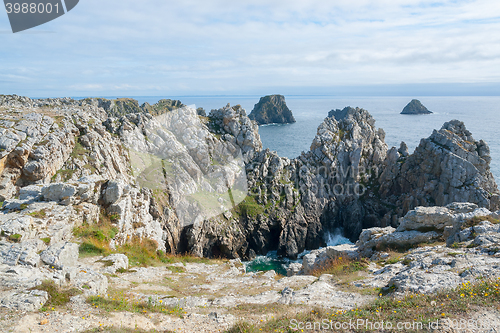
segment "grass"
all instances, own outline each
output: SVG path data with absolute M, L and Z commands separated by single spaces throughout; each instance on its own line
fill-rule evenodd
M 186 271 L 185 268 L 176 266 L 167 266 L 167 269 L 174 273 L 184 273 Z
M 8 238 L 10 241 L 18 243 L 16 242 L 18 242 L 22 239 L 22 235 L 18 234 L 13 234 L 8 237 Z
M 51 177 L 51 181 L 55 181 L 57 177 L 57 175 L 60 175 L 63 182 L 65 182 L 71 179 L 75 171 L 75 170 L 64 169 L 60 169 Z
M 47 210 L 43 209 L 42 210 L 34 212 L 27 214 L 35 218 L 45 218 L 46 216 L 46 211 Z
M 131 296 L 124 291 L 110 290 L 106 296 L 102 295 L 90 296 L 87 299 L 87 303 L 92 305 L 93 308 L 100 309 L 109 312 L 117 311 L 118 312 L 123 312 L 123 311 L 135 313 L 162 313 L 176 316 L 183 318 L 187 311 L 180 307 L 170 307 L 162 305 L 162 300 L 154 301 L 151 297 L 146 301 Z
M 481 222 L 486 221 L 493 223 L 491 224 L 496 224 L 500 223 L 500 220 L 496 219 L 491 216 L 476 216 L 462 224 L 461 227 L 462 230 L 479 225 Z
M 249 195 L 244 200 L 240 202 L 236 209 L 238 213 L 245 215 L 252 216 L 256 216 L 260 214 L 263 214 L 265 210 L 264 206 L 257 203 L 254 197 Z
M 429 331 L 430 323 L 434 323 L 438 320 L 453 319 L 459 320 L 466 318 L 468 314 L 474 313 L 478 308 L 487 309 L 495 309 L 500 307 L 500 300 L 499 279 L 483 281 L 476 284 L 465 283 L 454 289 L 447 291 L 442 291 L 431 295 L 411 294 L 401 298 L 380 295 L 375 301 L 368 305 L 350 310 L 326 309 L 314 309 L 310 311 L 299 313 L 293 316 L 283 315 L 258 325 L 241 321 L 225 332 L 234 333 L 244 332 L 248 333 L 267 332 L 292 332 L 297 331 L 298 326 L 293 324 L 297 322 L 303 322 L 306 330 L 314 328 L 305 326 L 306 324 L 323 323 L 331 324 L 362 320 L 374 323 L 383 321 L 393 323 L 393 329 L 383 330 L 385 332 L 398 332 L 397 323 L 412 323 L 403 330 L 407 332 Z M 356 332 L 374 332 L 369 326 L 362 325 Z
M 105 326 L 107 327 L 101 327 L 83 331 L 81 332 L 84 333 L 102 332 L 111 333 L 151 333 L 159 332 L 161 331 L 153 330 L 140 330 L 136 328 L 135 329 L 119 327 L 109 326 Z M 174 332 L 169 330 L 163 331 L 163 330 L 160 332 L 165 333 L 169 333 Z
M 84 257 L 107 254 L 112 252 L 109 246 L 110 241 L 115 237 L 119 230 L 112 223 L 109 217 L 101 213 L 98 223 L 92 224 L 85 223 L 78 227 L 74 228 L 73 232 L 74 236 L 81 238 L 82 242 L 79 248 L 80 257 Z
M 51 237 L 44 237 L 46 238 L 41 238 L 42 241 L 47 245 L 49 245 L 51 240 Z
M 75 146 L 71 154 L 70 155 L 72 158 L 81 159 L 86 156 L 89 155 L 89 151 L 84 147 L 83 147 L 81 143 L 77 141 L 75 144 Z
M 39 290 L 46 291 L 49 296 L 48 300 L 40 310 L 40 311 L 44 311 L 53 310 L 57 307 L 61 307 L 67 304 L 72 296 L 75 296 L 81 293 L 78 289 L 74 288 L 68 288 L 64 289 L 56 286 L 54 282 L 50 280 L 42 281 L 42 284 L 31 289 L 34 290 Z
M 367 261 L 365 260 L 354 261 L 347 258 L 339 257 L 333 259 L 327 260 L 321 267 L 316 269 L 311 272 L 311 275 L 318 276 L 318 277 L 323 274 L 330 274 L 338 278 L 344 278 L 350 276 L 354 273 L 365 270 L 368 265 Z

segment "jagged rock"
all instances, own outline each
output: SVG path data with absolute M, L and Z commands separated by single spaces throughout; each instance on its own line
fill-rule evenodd
M 293 289 L 287 287 L 283 289 L 281 293 L 281 297 L 278 301 L 278 303 L 286 305 L 288 305 L 292 302 L 293 298 Z
M 419 100 L 415 99 L 414 99 L 408 103 L 405 107 L 401 113 L 402 114 L 432 114 L 432 112 L 427 109 Z
M 108 281 L 107 277 L 88 268 L 80 268 L 71 280 L 72 285 L 82 290 L 85 297 L 86 296 L 90 296 L 103 295 L 107 292 L 108 286 Z
M 289 277 L 301 274 L 303 273 L 302 268 L 303 267 L 302 263 L 290 263 L 287 268 L 287 276 Z
M 355 260 L 359 259 L 358 249 L 356 245 L 346 244 L 342 244 L 344 245 L 330 246 L 325 248 L 314 250 L 307 254 L 303 257 L 302 266 L 302 270 L 304 274 L 310 274 L 313 270 L 321 269 L 332 263 L 329 262 L 336 259 L 341 258 L 348 260 Z
M 3 264 L 11 266 L 19 265 L 30 265 L 34 267 L 39 266 L 40 261 L 40 257 L 38 254 L 39 250 L 43 248 L 43 242 L 34 240 L 23 242 L 18 244 L 14 244 L 0 241 L 0 260 L 3 260 Z
M 70 239 L 72 228 L 86 221 L 92 223 L 98 220 L 101 207 L 120 230 L 110 246 L 117 246 L 131 239 L 151 238 L 158 243 L 158 249 L 173 253 L 186 251 L 205 256 L 249 257 L 277 249 L 279 254 L 294 258 L 302 251 L 325 245 L 324 235 L 339 227 L 354 242 L 364 228 L 398 226 L 400 218 L 416 206 L 444 205 L 454 201 L 469 201 L 491 210 L 500 202 L 497 189 L 489 169 L 489 151 L 486 143 L 474 141 L 463 125 L 455 121 L 445 124 L 410 155 L 405 144 L 387 151 L 383 130 L 375 128 L 375 121 L 366 110 L 350 108 L 332 111 L 320 126 L 309 151 L 292 160 L 262 149 L 257 127 L 240 106 L 213 109 L 208 120 L 199 116 L 197 111 L 176 101 L 161 101 L 154 107 L 127 100 L 112 103 L 102 99 L 52 99 L 36 100 L 15 96 L 1 96 L 0 103 L 4 108 L 0 125 L 5 151 L 0 151 L 0 193 L 6 200 L 0 218 L 0 225 L 6 238 L 13 234 L 21 234 L 21 241 L 44 238 L 53 244 Z M 233 181 L 240 172 L 217 156 L 235 156 L 241 150 L 248 181 L 241 192 L 253 195 L 238 205 L 243 196 L 233 203 L 229 195 L 213 198 L 218 211 L 209 217 L 184 196 L 227 191 L 226 180 Z M 448 238 L 462 231 L 459 222 L 429 225 L 409 216 L 395 234 L 382 239 L 395 243 L 405 242 L 417 224 L 422 232 L 431 227 Z M 149 165 L 153 168 L 159 166 L 149 181 L 141 178 Z M 50 107 L 50 114 L 43 115 L 33 109 Z M 144 168 L 137 170 L 137 156 L 145 163 Z M 143 153 L 158 158 L 148 162 Z M 168 171 L 176 175 L 163 182 Z M 474 212 L 454 212 L 450 215 L 470 214 Z
M 205 112 L 204 108 L 200 107 L 196 109 L 198 115 L 204 117 L 208 116 L 206 114 L 206 110 Z
M 500 258 L 496 258 L 479 254 L 469 250 L 467 252 L 444 248 L 440 246 L 435 247 L 425 247 L 412 250 L 403 260 L 409 264 L 402 267 L 404 268 L 389 281 L 388 287 L 393 286 L 397 292 L 431 293 L 441 290 L 455 287 L 468 281 L 473 282 L 477 279 L 497 279 L 500 275 Z
M 41 253 L 40 258 L 45 264 L 57 269 L 61 270 L 68 267 L 75 266 L 77 262 L 79 252 L 79 248 L 77 244 L 68 242 L 63 243 L 59 243 L 52 245 L 47 249 Z
M 0 306 L 12 310 L 26 312 L 30 312 L 39 310 L 48 300 L 49 296 L 46 291 L 34 290 L 29 291 L 13 291 L 6 294 L 1 297 L 0 302 Z
M 210 121 L 210 126 L 211 130 L 218 134 L 223 134 L 225 140 L 230 142 L 240 147 L 245 163 L 249 163 L 262 148 L 262 144 L 258 132 L 258 127 L 246 115 L 246 111 L 239 105 L 231 107 L 229 104 L 227 106 L 216 110 L 212 110 L 209 115 Z
M 109 273 L 114 274 L 117 270 L 122 269 L 127 270 L 129 267 L 129 260 L 127 256 L 123 254 L 115 253 L 101 259 L 100 261 L 106 263 L 110 263 L 111 265 L 112 266 L 105 265 L 107 266 L 104 270 Z
M 489 146 L 483 141 L 476 141 L 462 122 L 454 120 L 444 124 L 440 131 L 434 131 L 430 137 L 422 140 L 413 154 L 407 157 L 398 156 L 397 152 L 390 152 L 383 171 L 378 181 L 380 185 L 379 192 L 381 198 L 400 208 L 396 209 L 396 214 L 401 216 L 410 210 L 418 206 L 444 206 L 453 202 L 469 202 L 493 211 L 498 209 L 496 205 L 496 197 L 499 193 L 496 183 L 490 169 L 490 163 Z
M 420 232 L 415 230 L 398 232 L 393 227 L 388 227 L 384 228 L 372 228 L 363 230 L 356 245 L 361 256 L 370 258 L 375 250 L 379 251 L 390 247 L 403 249 L 412 247 L 412 246 L 423 243 L 430 243 L 436 241 L 442 237 L 442 235 L 434 231 L 424 232 Z
M 256 121 L 259 125 L 276 123 L 277 124 L 295 123 L 296 122 L 290 109 L 286 105 L 284 96 L 280 95 L 268 95 L 270 96 L 261 97 L 258 103 L 254 107 L 251 113 L 249 114 L 249 118 Z
M 17 235 L 17 241 L 23 241 L 35 237 L 36 232 L 33 218 L 30 216 L 22 215 L 14 213 L 10 213 L 4 214 L 0 213 L 0 223 L 1 235 L 6 237 Z

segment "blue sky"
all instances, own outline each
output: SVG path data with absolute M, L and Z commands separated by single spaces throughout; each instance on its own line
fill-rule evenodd
M 398 91 L 412 95 L 412 88 L 435 93 L 453 91 L 463 94 L 500 91 L 500 38 L 500 0 L 452 1 L 384 0 L 320 0 L 257 1 L 197 0 L 170 1 L 160 0 L 80 0 L 79 5 L 61 18 L 23 33 L 11 34 L 6 12 L 0 13 L 0 93 L 34 96 L 153 96 L 270 94 L 317 94 Z

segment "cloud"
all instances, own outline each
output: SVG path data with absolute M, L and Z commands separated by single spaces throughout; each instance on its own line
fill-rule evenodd
M 239 94 L 267 88 L 349 85 L 457 82 L 500 82 L 500 4 L 497 0 L 456 1 L 386 0 L 338 0 L 334 2 L 290 0 L 239 2 L 223 0 L 198 1 L 122 0 L 85 0 L 66 15 L 40 27 L 36 31 L 56 31 L 50 34 L 1 34 L 2 44 L 0 51 L 0 93 L 61 96 L 65 95 L 80 96 L 87 94 L 111 95 L 190 94 L 227 92 Z M 6 22 L 0 21 L 0 30 L 8 29 Z

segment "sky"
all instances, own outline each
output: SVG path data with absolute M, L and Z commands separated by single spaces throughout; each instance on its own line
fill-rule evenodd
M 252 1 L 202 0 L 80 0 L 79 4 L 64 16 L 41 26 L 13 35 L 6 12 L 0 12 L 0 94 L 14 94 L 35 97 L 89 96 L 152 96 L 285 94 L 306 95 L 390 94 L 500 95 L 500 0 L 432 0 L 334 0 L 258 0 Z

